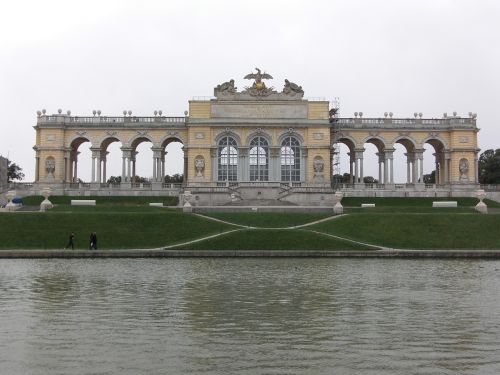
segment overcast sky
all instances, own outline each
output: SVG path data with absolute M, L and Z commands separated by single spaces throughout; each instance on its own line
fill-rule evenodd
M 48 114 L 70 109 L 74 115 L 91 115 L 92 109 L 101 109 L 104 115 L 121 115 L 122 110 L 131 109 L 135 115 L 152 115 L 154 110 L 162 109 L 165 115 L 182 115 L 192 96 L 210 96 L 218 83 L 234 78 L 239 89 L 248 83 L 241 78 L 257 66 L 274 75 L 274 85 L 280 88 L 285 77 L 303 86 L 306 97 L 340 98 L 341 116 L 352 116 L 354 111 L 362 111 L 365 117 L 379 117 L 386 111 L 393 111 L 396 117 L 412 117 L 414 112 L 423 112 L 424 117 L 441 117 L 444 112 L 466 116 L 470 111 L 478 113 L 479 145 L 482 150 L 500 147 L 500 126 L 495 116 L 500 100 L 500 1 L 419 0 L 411 1 L 346 0 L 342 1 L 134 1 L 67 1 L 2 1 L 2 19 L 0 23 L 0 153 L 22 166 L 30 182 L 34 177 L 34 155 L 36 111 L 46 107 Z M 144 144 L 139 175 L 151 175 L 150 146 Z M 113 152 L 117 167 L 111 174 L 121 174 L 119 149 L 117 144 Z M 170 164 L 176 165 L 175 154 L 182 154 L 172 149 Z M 377 174 L 374 168 L 365 166 L 365 174 Z M 398 169 L 404 170 L 402 152 Z

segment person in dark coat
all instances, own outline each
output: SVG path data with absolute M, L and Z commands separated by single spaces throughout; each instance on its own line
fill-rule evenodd
M 90 239 L 91 249 L 97 250 L 97 236 L 96 232 L 93 232 L 91 235 Z
M 73 250 L 74 250 L 74 240 L 75 236 L 73 232 L 71 234 L 70 232 L 68 243 L 65 248 L 66 249 L 70 247 L 70 245 Z

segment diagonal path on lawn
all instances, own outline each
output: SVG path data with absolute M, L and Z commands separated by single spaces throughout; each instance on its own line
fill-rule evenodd
M 236 226 L 247 229 L 271 230 L 284 230 L 297 229 L 302 228 L 338 218 L 344 216 L 348 215 L 339 215 L 331 216 L 311 222 L 303 224 L 293 226 L 285 227 L 260 227 L 250 226 L 242 224 L 239 224 L 227 221 L 202 214 L 194 213 L 194 215 L 211 220 L 222 223 L 230 225 Z
M 345 215 L 340 215 L 332 216 L 296 226 L 272 228 L 263 228 L 237 224 L 223 220 L 195 213 L 194 215 L 222 223 L 239 227 L 239 229 L 234 229 L 192 240 L 182 243 L 165 246 L 161 249 L 169 249 L 188 245 L 219 237 L 228 234 L 246 229 L 253 230 L 286 230 L 299 229 L 314 225 L 323 222 L 335 219 Z M 378 250 L 393 250 L 393 249 L 381 246 L 370 244 L 323 232 L 307 229 L 301 229 L 303 230 L 317 235 L 321 235 L 356 244 L 369 247 Z
M 338 236 L 324 232 L 317 231 L 308 229 L 305 229 L 305 231 L 311 232 L 316 234 L 323 235 L 337 239 L 357 244 L 374 248 L 377 250 L 386 250 L 386 251 L 390 250 L 394 250 L 394 249 L 372 244 L 362 242 L 343 237 Z
M 172 245 L 170 245 L 162 247 L 163 250 L 188 245 L 199 242 L 215 238 L 220 236 L 239 231 L 243 230 L 241 229 L 234 229 L 232 230 L 231 230 L 204 237 L 189 241 Z

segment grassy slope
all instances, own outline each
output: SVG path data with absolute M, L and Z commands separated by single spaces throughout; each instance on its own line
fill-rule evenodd
M 284 213 L 262 212 L 218 212 L 204 213 L 204 215 L 216 218 L 222 220 L 244 225 L 253 226 L 263 228 L 279 228 L 293 226 L 307 223 L 322 219 L 333 215 L 333 209 L 331 213 Z
M 215 238 L 178 248 L 183 249 L 218 250 L 366 250 L 370 247 L 355 244 L 350 242 L 312 233 L 306 230 L 242 230 Z
M 76 238 L 75 242 L 76 248 L 88 249 L 88 237 L 92 231 L 97 231 L 99 248 L 106 249 L 135 248 L 146 248 L 159 247 L 220 232 L 226 230 L 230 226 L 194 216 L 157 208 L 157 212 L 83 212 L 67 213 L 61 212 L 33 213 L 23 212 L 0 215 L 0 232 L 2 240 L 0 244 L 0 249 L 60 249 L 65 247 L 69 232 L 75 232 Z
M 500 249 L 500 215 L 460 214 L 404 214 L 400 213 L 386 214 L 367 214 L 360 215 L 349 215 L 335 220 L 314 225 L 311 229 L 317 230 L 377 245 L 399 248 L 420 249 Z

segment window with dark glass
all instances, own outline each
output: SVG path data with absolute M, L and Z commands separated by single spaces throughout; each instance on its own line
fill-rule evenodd
M 289 136 L 284 139 L 281 144 L 281 181 L 300 181 L 300 143 L 295 137 Z
M 218 146 L 218 181 L 237 181 L 237 169 L 238 159 L 237 144 L 235 140 L 231 136 L 226 136 L 219 141 Z
M 249 157 L 250 175 L 250 181 L 269 181 L 268 143 L 264 137 L 254 137 L 250 143 Z

